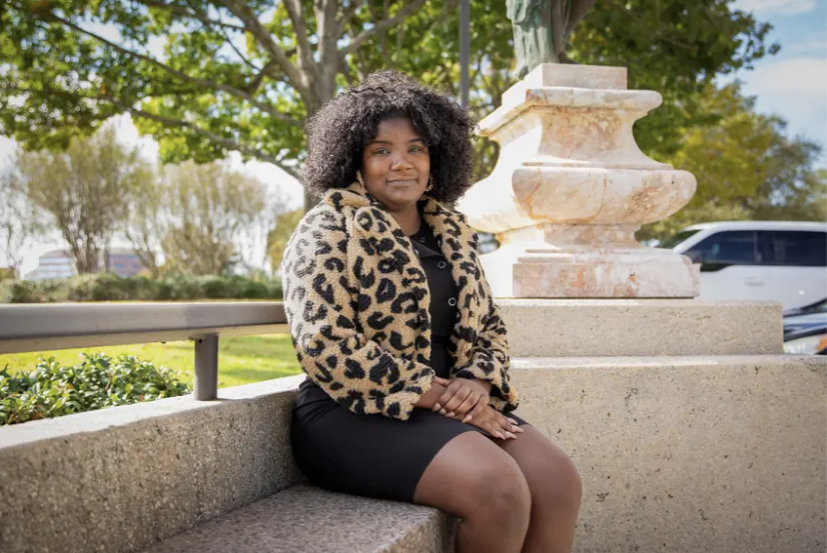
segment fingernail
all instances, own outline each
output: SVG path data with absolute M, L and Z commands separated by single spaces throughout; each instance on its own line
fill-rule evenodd
M 513 430 L 516 432 L 523 433 L 525 430 L 518 426 L 515 426 Z
M 472 417 L 473 416 L 469 415 L 465 417 L 462 422 L 465 423 L 470 422 L 468 421 L 472 420 Z
M 440 414 L 445 415 L 446 413 L 445 409 L 440 409 Z
M 436 403 L 432 409 L 435 412 L 439 411 L 441 409 L 441 405 L 438 403 Z
M 516 439 L 516 435 L 510 432 L 506 432 L 506 434 L 509 438 L 514 439 Z
M 495 436 L 501 439 L 505 439 L 505 437 L 500 431 L 494 433 Z
M 513 419 L 509 419 L 509 420 L 513 425 L 517 425 L 519 424 L 518 421 L 517 421 Z
M 450 417 L 454 417 L 455 415 L 456 414 L 452 411 L 453 412 L 448 413 L 446 416 Z

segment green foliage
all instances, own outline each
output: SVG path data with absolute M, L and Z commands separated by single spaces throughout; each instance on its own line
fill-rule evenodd
M 786 124 L 781 118 L 755 113 L 753 99 L 742 96 L 739 83 L 720 88 L 709 85 L 697 96 L 698 107 L 715 123 L 707 125 L 683 128 L 683 148 L 666 161 L 695 175 L 698 181 L 697 192 L 686 208 L 667 219 L 644 227 L 636 236 L 642 240 L 666 237 L 691 224 L 721 220 L 802 220 L 827 221 L 827 183 L 824 172 L 817 172 L 814 167 L 821 149 L 814 143 L 798 138 L 788 138 L 785 131 Z
M 207 276 L 168 275 L 162 278 L 154 279 L 139 276 L 124 278 L 111 274 L 104 273 L 75 276 L 71 278 L 42 281 L 0 281 L 0 303 L 29 303 L 115 301 L 186 301 L 210 299 L 282 299 L 282 289 L 280 280 L 259 281 L 240 276 L 219 277 Z
M 66 146 L 71 135 L 89 133 L 114 114 L 130 112 L 140 131 L 160 142 L 163 162 L 206 161 L 222 158 L 230 150 L 278 164 L 294 175 L 298 171 L 285 160 L 303 161 L 304 152 L 303 120 L 345 85 L 379 68 L 393 67 L 457 94 L 459 79 L 459 18 L 456 0 L 371 0 L 356 4 L 342 0 L 301 0 L 300 13 L 290 14 L 287 3 L 252 0 L 216 3 L 205 0 L 160 3 L 154 0 L 53 0 L 46 2 L 8 1 L 0 16 L 0 56 L 5 64 L 0 76 L 0 134 L 12 135 L 29 149 Z M 704 113 L 695 108 L 692 96 L 716 75 L 746 66 L 778 48 L 765 43 L 770 26 L 720 0 L 607 0 L 596 3 L 570 39 L 569 55 L 581 63 L 630 66 L 630 86 L 662 91 L 666 105 L 641 123 L 635 133 L 646 152 L 672 156 L 679 148 L 681 136 L 672 130 L 704 119 Z M 509 72 L 513 64 L 512 33 L 505 2 L 471 2 L 472 110 L 481 117 L 499 106 L 501 93 L 514 81 Z M 483 170 L 491 167 L 498 150 L 485 140 L 479 142 Z M 87 30 L 109 24 L 120 33 L 121 40 L 112 42 Z M 162 42 L 165 55 L 154 59 L 146 44 Z
M 74 366 L 61 366 L 54 358 L 40 359 L 35 369 L 28 373 L 9 374 L 7 365 L 0 373 L 0 426 L 45 418 L 50 418 L 109 407 L 184 395 L 191 392 L 191 385 L 179 381 L 179 376 L 165 367 L 156 368 L 153 364 L 129 355 L 122 355 L 114 359 L 104 354 L 84 354 L 82 363 Z

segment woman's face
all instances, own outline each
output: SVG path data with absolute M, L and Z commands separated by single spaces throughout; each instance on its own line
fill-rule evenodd
M 408 119 L 404 118 L 395 118 L 382 121 L 378 126 L 376 135 L 364 148 L 362 158 L 362 173 L 365 189 L 391 212 L 403 211 L 415 206 L 428 185 L 430 170 L 430 158 L 427 146 Z

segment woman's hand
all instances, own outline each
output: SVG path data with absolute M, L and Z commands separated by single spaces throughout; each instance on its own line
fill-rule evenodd
M 516 439 L 516 434 L 525 431 L 517 425 L 517 421 L 509 418 L 493 408 L 489 405 L 479 404 L 462 421 L 486 431 L 491 435 L 500 439 Z
M 447 379 L 435 377 L 435 382 L 447 388 L 433 406 L 432 410 L 450 418 L 463 419 L 477 404 L 488 405 L 489 401 L 488 388 L 479 381 L 461 378 Z

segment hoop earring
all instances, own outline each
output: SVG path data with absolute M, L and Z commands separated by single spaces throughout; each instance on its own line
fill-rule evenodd
M 360 171 L 357 170 L 356 174 L 356 178 L 358 182 L 363 188 L 365 187 L 364 183 L 363 178 Z
M 432 173 L 429 178 L 429 183 L 425 190 L 427 192 L 433 190 L 434 186 L 434 179 Z

